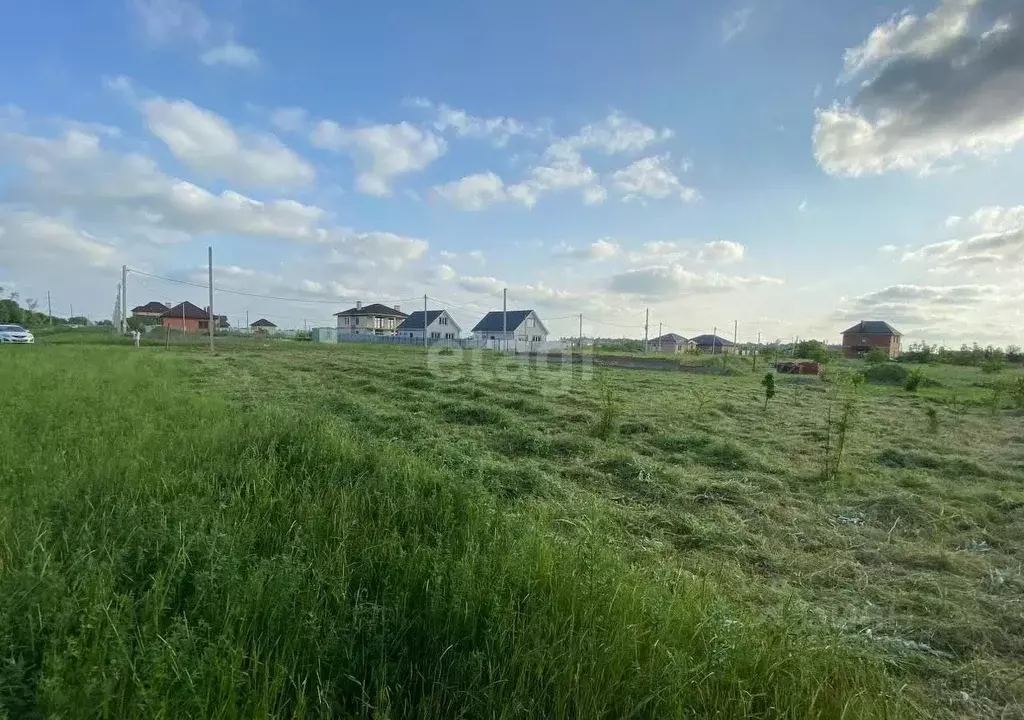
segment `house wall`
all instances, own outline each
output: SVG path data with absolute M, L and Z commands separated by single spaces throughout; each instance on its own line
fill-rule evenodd
M 459 340 L 461 333 L 461 329 L 450 315 L 445 311 L 427 326 L 428 339 L 435 340 Z M 404 337 L 423 340 L 423 331 L 419 329 L 412 330 L 402 330 L 398 333 Z
M 337 327 L 340 333 L 361 334 L 394 335 L 398 325 L 402 322 L 402 318 L 387 316 L 368 315 L 350 315 L 337 317 Z M 378 318 L 381 322 L 381 328 L 376 327 Z
M 901 338 L 897 336 L 892 336 L 885 334 L 862 334 L 852 333 L 843 335 L 843 355 L 848 358 L 856 358 L 863 352 L 862 348 L 881 348 L 887 351 L 891 359 L 899 356 L 901 351 Z
M 207 323 L 198 319 L 186 318 L 164 317 L 162 320 L 162 327 L 183 330 L 186 332 L 199 332 L 201 321 L 205 328 Z

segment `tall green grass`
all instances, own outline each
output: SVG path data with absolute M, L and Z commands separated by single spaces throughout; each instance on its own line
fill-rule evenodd
M 378 441 L 341 418 L 261 407 L 243 413 L 225 397 L 205 394 L 204 378 L 187 355 L 118 348 L 51 347 L 0 356 L 0 717 L 309 717 L 452 718 L 889 717 L 908 712 L 880 665 L 835 637 L 815 635 L 794 615 L 780 620 L 747 615 L 717 597 L 712 584 L 628 566 L 597 538 L 569 540 L 558 532 L 558 511 L 505 510 L 476 480 L 440 471 L 392 443 Z

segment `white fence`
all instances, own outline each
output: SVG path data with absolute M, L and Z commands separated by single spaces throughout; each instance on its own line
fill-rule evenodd
M 519 354 L 530 353 L 548 353 L 570 349 L 571 345 L 569 341 L 552 341 L 536 342 L 509 340 L 507 344 L 502 340 L 469 338 L 453 339 L 438 338 L 428 340 L 428 347 L 480 348 Z M 311 334 L 313 342 L 327 344 L 354 343 L 411 346 L 423 346 L 423 338 L 413 338 L 394 335 L 354 334 L 330 327 L 321 327 L 312 329 Z

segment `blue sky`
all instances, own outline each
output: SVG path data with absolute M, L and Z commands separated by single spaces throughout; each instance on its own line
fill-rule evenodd
M 218 293 L 217 306 L 238 321 L 248 310 L 288 326 L 325 322 L 356 299 L 397 301 L 427 295 L 444 300 L 466 329 L 508 289 L 514 307 L 536 307 L 556 334 L 574 332 L 581 312 L 588 335 L 639 335 L 646 307 L 662 329 L 690 335 L 739 322 L 741 339 L 812 336 L 836 341 L 838 331 L 860 319 L 887 319 L 914 340 L 1022 343 L 1024 228 L 1024 56 L 1024 12 L 1016 0 L 930 0 L 921 3 L 760 0 L 733 2 L 388 3 L 361 4 L 261 1 L 138 0 L 89 4 L 45 1 L 10 7 L 0 30 L 0 63 L 20 71 L 0 76 L 0 286 L 37 299 L 50 290 L 57 305 L 107 317 L 122 265 L 175 280 L 202 281 L 206 245 L 214 245 L 220 288 L 296 301 Z M 202 290 L 136 274 L 129 281 L 130 302 L 202 300 Z

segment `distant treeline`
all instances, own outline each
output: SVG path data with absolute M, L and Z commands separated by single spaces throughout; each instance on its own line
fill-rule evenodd
M 0 300 L 0 324 L 15 324 L 30 328 L 36 328 L 51 325 L 75 325 L 86 326 L 92 324 L 85 316 L 76 316 L 65 318 L 48 316 L 45 312 L 37 311 L 38 301 L 31 299 L 26 300 L 26 307 L 21 306 L 19 294 L 11 291 L 6 298 Z M 111 321 L 100 321 L 100 325 L 109 325 Z M 0 286 L 0 294 L 4 293 L 4 288 Z
M 1019 346 L 1010 345 L 1005 348 L 990 345 L 983 347 L 976 343 L 970 346 L 963 344 L 958 350 L 923 343 L 911 345 L 899 358 L 900 362 L 921 363 L 940 363 L 967 366 L 978 366 L 994 362 L 1004 362 L 1014 364 L 1024 364 L 1024 354 Z

